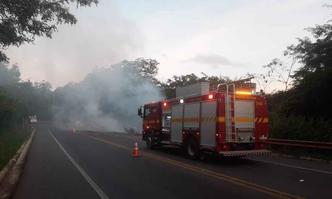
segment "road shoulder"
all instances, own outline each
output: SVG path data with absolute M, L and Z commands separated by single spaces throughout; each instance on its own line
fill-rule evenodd
M 25 198 L 33 198 L 37 199 L 48 198 L 50 199 L 55 198 L 99 198 L 95 191 L 91 187 L 72 164 L 54 141 L 49 133 L 47 128 L 37 128 L 34 140 L 31 146 L 24 170 L 19 183 L 13 197 L 14 199 Z

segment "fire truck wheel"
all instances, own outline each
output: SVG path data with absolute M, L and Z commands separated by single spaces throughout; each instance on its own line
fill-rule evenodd
M 146 139 L 146 144 L 147 148 L 151 149 L 155 149 L 154 148 L 155 145 L 153 140 L 151 136 L 148 136 Z
M 187 156 L 191 159 L 197 160 L 199 158 L 200 154 L 199 146 L 198 146 L 197 142 L 193 139 L 189 139 L 187 143 L 186 144 L 185 148 Z

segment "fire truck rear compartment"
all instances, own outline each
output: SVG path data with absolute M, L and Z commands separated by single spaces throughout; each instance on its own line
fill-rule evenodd
M 172 118 L 171 123 L 171 141 L 175 143 L 181 143 L 182 141 L 182 132 L 183 114 L 183 104 L 179 104 L 172 106 L 171 117 Z
M 255 110 L 254 101 L 252 100 L 235 100 L 234 108 L 235 126 L 235 130 L 236 138 L 235 142 L 244 143 L 249 143 L 254 141 L 254 131 L 255 125 L 254 121 L 255 115 Z
M 216 117 L 217 105 L 216 101 L 210 101 L 206 102 L 202 102 L 201 105 L 201 145 L 214 147 L 216 144 L 216 140 L 215 136 L 216 132 Z

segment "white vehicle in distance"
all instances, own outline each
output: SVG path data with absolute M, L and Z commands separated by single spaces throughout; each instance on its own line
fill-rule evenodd
M 31 115 L 33 116 L 29 116 L 30 123 L 33 123 L 31 124 L 36 123 L 37 123 L 38 119 L 37 121 L 37 116 L 35 115 Z

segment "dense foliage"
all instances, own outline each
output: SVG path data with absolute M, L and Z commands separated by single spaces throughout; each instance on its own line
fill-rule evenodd
M 20 73 L 17 66 L 10 67 L 4 64 L 0 64 L 0 128 L 8 127 L 19 124 L 22 124 L 23 120 L 27 120 L 30 115 L 38 115 L 42 119 L 51 119 L 52 115 L 51 111 L 52 97 L 52 93 L 50 84 L 46 82 L 34 83 L 27 81 L 22 81 L 20 78 Z
M 306 37 L 302 39 L 298 39 L 298 43 L 290 46 L 287 49 L 286 54 L 295 57 L 302 66 L 293 74 L 294 82 L 294 87 L 286 91 L 281 91 L 275 94 L 268 96 L 271 113 L 271 132 L 273 136 L 283 138 L 302 139 L 328 141 L 332 141 L 332 95 L 331 91 L 332 85 L 332 25 L 330 24 L 316 26 L 307 30 L 312 34 L 312 38 Z

